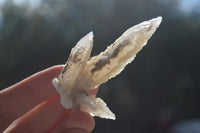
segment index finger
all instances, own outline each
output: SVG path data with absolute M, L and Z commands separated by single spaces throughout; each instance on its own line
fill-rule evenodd
M 31 109 L 42 102 L 49 99 L 49 98 L 57 96 L 58 94 L 56 90 L 53 86 L 52 83 L 52 79 L 56 77 L 60 74 L 63 67 L 62 65 L 58 65 L 47 69 L 37 73 L 18 83 L 0 92 L 0 106 L 1 108 L 0 113 L 5 116 L 10 118 L 6 119 L 14 120 L 30 110 Z

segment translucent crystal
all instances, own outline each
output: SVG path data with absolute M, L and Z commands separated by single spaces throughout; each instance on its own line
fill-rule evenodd
M 130 28 L 123 33 L 114 43 L 107 47 L 105 51 L 96 56 L 90 58 L 90 56 L 93 44 L 93 33 L 91 32 L 82 38 L 72 50 L 70 55 L 62 72 L 58 78 L 56 78 L 52 81 L 54 86 L 57 90 L 61 96 L 61 102 L 63 106 L 67 109 L 71 108 L 75 110 L 79 110 L 87 112 L 94 116 L 98 116 L 102 118 L 115 119 L 115 116 L 110 110 L 102 99 L 98 98 L 97 99 L 95 95 L 91 95 L 88 91 L 97 87 L 106 82 L 111 78 L 119 74 L 125 67 L 129 63 L 133 60 L 138 52 L 145 46 L 147 42 L 159 26 L 162 20 L 162 17 L 158 17 L 147 21 L 145 21 L 137 25 Z

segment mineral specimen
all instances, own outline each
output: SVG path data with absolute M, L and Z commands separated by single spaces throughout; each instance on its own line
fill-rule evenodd
M 93 44 L 93 33 L 91 32 L 82 38 L 72 50 L 70 55 L 62 72 L 58 78 L 54 78 L 52 82 L 54 86 L 57 90 L 61 96 L 61 104 L 67 109 L 79 110 L 90 113 L 91 115 L 109 119 L 115 119 L 115 116 L 110 110 L 101 98 L 96 98 L 96 96 L 88 93 L 88 91 L 97 87 L 111 78 L 119 74 L 125 67 L 129 63 L 134 59 L 136 55 L 146 44 L 148 40 L 153 34 L 159 26 L 162 20 L 162 17 L 158 17 L 147 21 L 145 21 L 137 25 L 130 28 L 126 31 L 112 44 L 103 52 L 96 56 L 90 58 L 90 56 Z

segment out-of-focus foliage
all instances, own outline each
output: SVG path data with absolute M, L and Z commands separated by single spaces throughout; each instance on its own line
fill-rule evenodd
M 35 7 L 31 6 L 28 1 L 20 5 L 16 5 L 12 0 L 8 0 L 1 5 L 0 16 L 0 89 L 7 87 L 25 78 L 38 71 L 53 65 L 65 63 L 71 49 L 79 39 L 90 31 L 94 31 L 94 42 L 93 55 L 97 54 L 103 50 L 125 31 L 128 28 L 143 21 L 159 16 L 163 16 L 163 21 L 160 27 L 150 40 L 147 45 L 137 56 L 134 62 L 128 66 L 120 75 L 100 87 L 99 95 L 103 96 L 110 107 L 112 111 L 116 113 L 117 120 L 113 121 L 96 118 L 96 124 L 95 133 L 106 132 L 112 132 L 119 133 L 123 132 L 130 133 L 134 132 L 143 133 L 159 133 L 170 132 L 171 128 L 179 121 L 191 119 L 198 119 L 200 116 L 200 81 L 199 83 L 200 67 L 200 12 L 193 10 L 189 13 L 185 13 L 179 8 L 181 0 L 107 0 L 42 0 L 39 6 Z

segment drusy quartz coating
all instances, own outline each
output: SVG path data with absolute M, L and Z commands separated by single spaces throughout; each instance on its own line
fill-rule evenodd
M 88 91 L 97 87 L 106 82 L 113 77 L 119 74 L 125 67 L 128 63 L 132 62 L 138 52 L 145 46 L 147 42 L 159 26 L 162 20 L 162 17 L 158 17 L 147 21 L 145 21 L 126 30 L 114 43 L 107 47 L 105 51 L 96 56 L 90 57 L 91 52 L 93 44 L 93 32 L 89 33 L 81 39 L 71 51 L 71 53 L 68 59 L 62 72 L 58 78 L 54 78 L 52 82 L 54 86 L 57 90 L 61 97 L 61 104 L 67 109 L 79 110 L 90 113 L 91 115 L 109 119 L 115 119 L 115 114 L 108 108 L 106 104 L 101 98 L 97 98 L 95 95 L 91 95 Z

